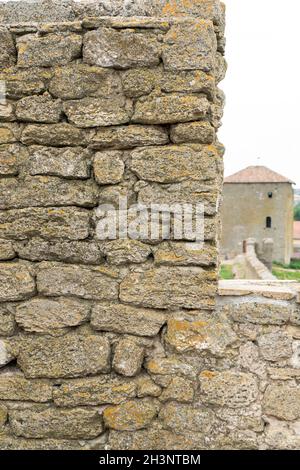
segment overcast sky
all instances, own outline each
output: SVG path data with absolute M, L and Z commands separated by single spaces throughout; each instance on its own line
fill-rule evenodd
M 220 131 L 220 140 L 226 145 L 225 166 L 225 174 L 229 175 L 249 165 L 258 164 L 264 165 L 292 179 L 300 186 L 300 151 L 299 147 L 300 129 L 300 47 L 299 28 L 300 0 L 228 0 L 224 0 L 227 8 L 227 47 L 226 56 L 229 66 L 226 79 L 219 85 L 226 92 L 226 105 L 223 126 Z

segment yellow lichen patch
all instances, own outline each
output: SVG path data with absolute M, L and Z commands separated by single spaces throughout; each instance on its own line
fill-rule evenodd
M 146 428 L 158 413 L 158 407 L 155 401 L 148 399 L 142 399 L 140 400 L 132 400 L 116 406 L 109 406 L 104 410 L 103 417 L 106 425 L 112 429 L 122 431 L 131 431 Z
M 213 379 L 216 375 L 216 373 L 211 371 L 205 370 L 207 371 L 202 371 L 200 375 L 200 380 L 201 378 L 202 377 L 203 377 L 207 379 Z

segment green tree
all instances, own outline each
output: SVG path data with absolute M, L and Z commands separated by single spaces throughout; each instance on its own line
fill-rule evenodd
M 300 221 L 300 203 L 298 203 L 294 208 L 294 220 L 296 221 Z

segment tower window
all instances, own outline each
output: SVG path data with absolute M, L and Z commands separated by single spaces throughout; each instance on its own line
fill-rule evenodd
M 273 192 L 269 192 L 268 195 L 269 198 L 273 198 Z
M 266 228 L 272 228 L 272 219 L 271 217 L 267 217 L 266 220 Z

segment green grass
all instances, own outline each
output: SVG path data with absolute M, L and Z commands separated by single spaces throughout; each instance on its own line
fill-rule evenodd
M 221 268 L 220 274 L 220 278 L 224 280 L 229 280 L 234 279 L 234 275 L 233 273 L 232 266 L 230 265 L 222 265 Z
M 279 262 L 275 262 L 272 264 L 276 267 L 280 267 L 284 269 L 296 270 L 300 270 L 300 260 L 298 260 L 294 259 L 296 260 L 291 260 L 290 264 L 287 265 Z
M 292 270 L 288 270 L 280 268 L 277 268 L 274 266 L 272 271 L 273 275 L 277 277 L 280 280 L 292 280 L 299 281 L 300 283 L 300 271 Z

